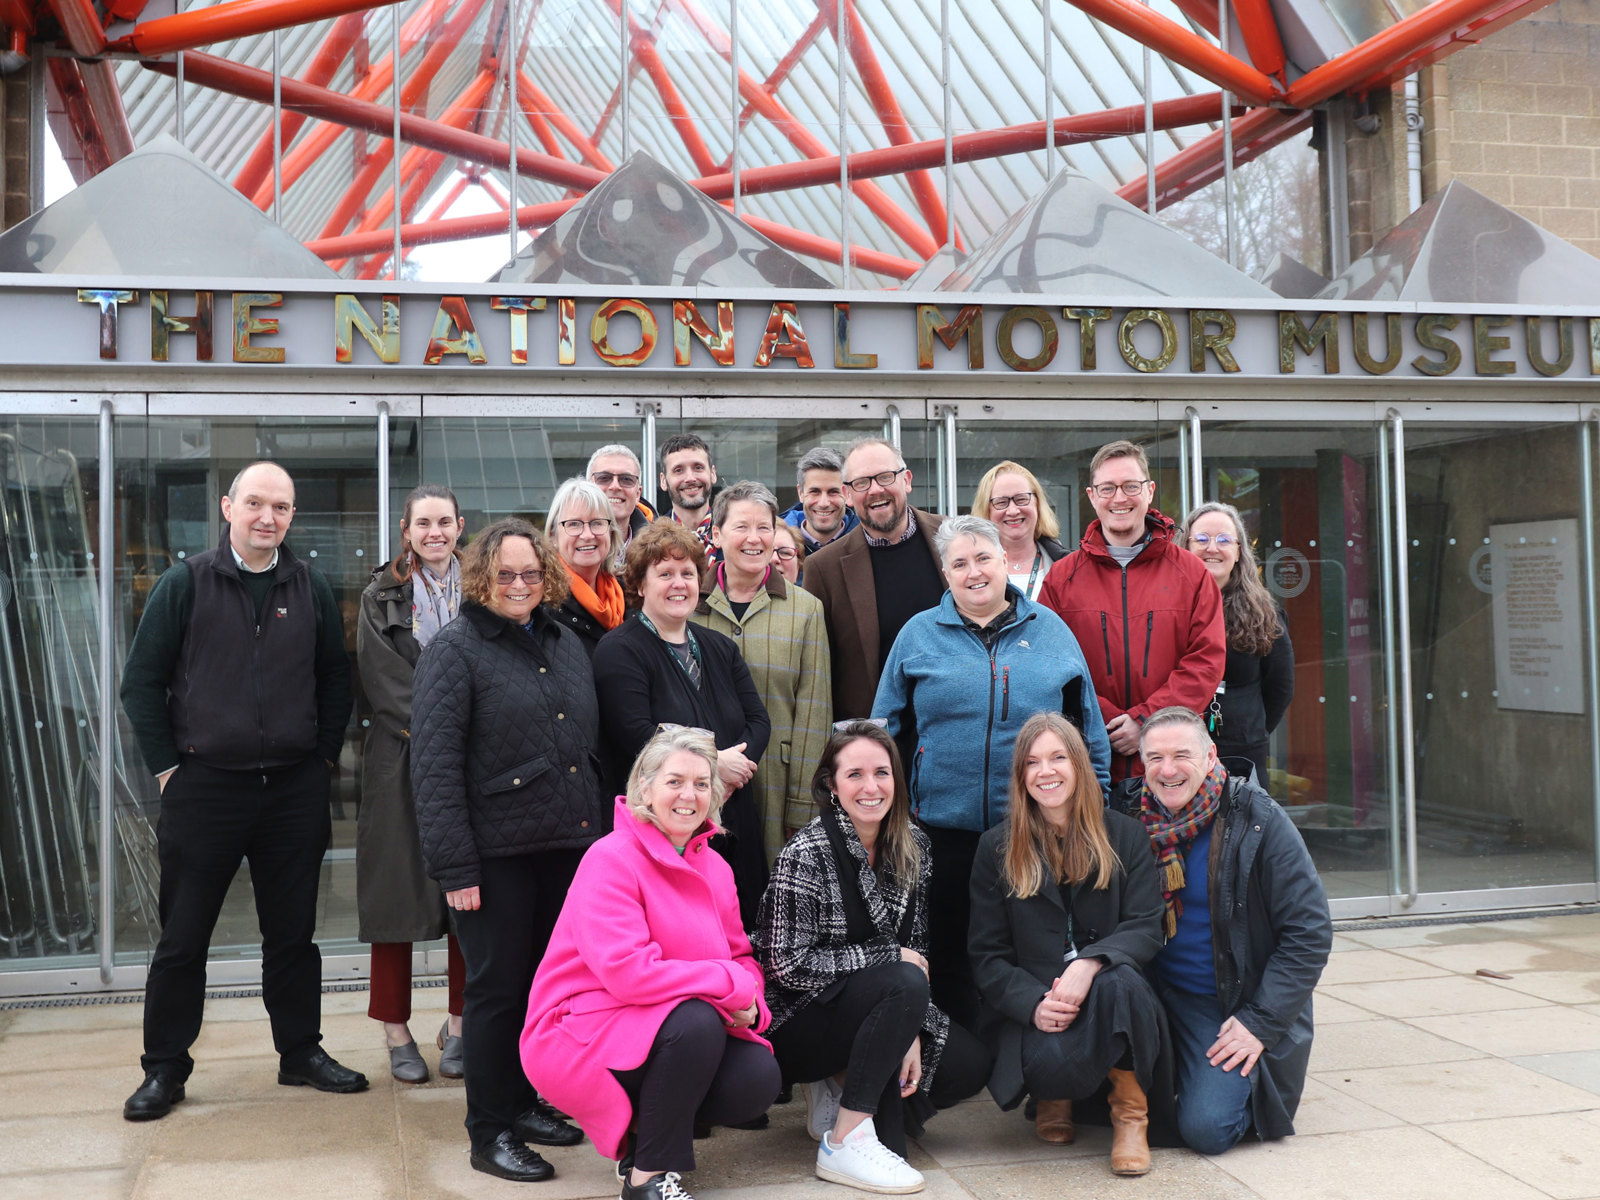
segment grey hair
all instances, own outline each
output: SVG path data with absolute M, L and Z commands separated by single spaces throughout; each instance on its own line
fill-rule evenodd
M 257 467 L 271 467 L 277 470 L 290 482 L 291 490 L 294 486 L 293 479 L 289 472 L 278 463 L 268 460 L 258 460 L 247 465 L 238 472 L 231 482 L 226 494 L 230 502 L 237 503 L 239 485 L 244 475 Z
M 721 528 L 726 521 L 732 505 L 739 502 L 748 502 L 765 505 L 770 511 L 775 524 L 779 519 L 780 507 L 774 494 L 763 483 L 744 479 L 720 491 L 713 501 L 712 524 L 713 528 Z
M 1146 717 L 1140 732 L 1140 747 L 1152 730 L 1168 726 L 1181 726 L 1190 728 L 1204 746 L 1210 744 L 1211 739 L 1204 720 L 1192 710 L 1182 706 L 1173 705 L 1160 709 Z
M 987 519 L 971 514 L 963 514 L 944 519 L 935 534 L 935 548 L 942 567 L 950 545 L 958 538 L 964 536 L 991 543 L 997 550 L 1003 550 L 997 526 Z
M 584 472 L 585 479 L 593 474 L 597 460 L 602 457 L 615 456 L 619 455 L 628 457 L 633 463 L 635 473 L 640 474 L 642 480 L 642 466 L 638 455 L 628 446 L 621 444 L 609 444 L 599 448 L 592 453 Z
M 622 536 L 613 515 L 609 499 L 599 487 L 585 478 L 572 478 L 563 482 L 554 494 L 547 515 L 544 527 L 545 534 L 553 540 L 557 538 L 559 520 L 572 508 L 585 505 L 593 516 L 607 518 L 610 543 L 607 558 L 608 563 L 617 556 L 622 544 Z
M 726 798 L 726 786 L 717 772 L 717 751 L 713 739 L 706 731 L 683 727 L 659 730 L 640 751 L 629 774 L 625 799 L 627 807 L 636 819 L 660 827 L 659 821 L 645 800 L 645 793 L 673 753 L 688 752 L 705 759 L 711 778 L 711 802 L 708 812 L 708 821 L 718 825 L 723 804 Z
M 796 470 L 796 490 L 804 490 L 806 473 L 813 470 L 823 470 L 843 474 L 844 458 L 835 450 L 826 446 L 819 445 L 807 451 L 798 462 Z

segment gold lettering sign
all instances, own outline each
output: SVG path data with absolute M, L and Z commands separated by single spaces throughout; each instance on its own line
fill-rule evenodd
M 716 306 L 717 331 L 713 332 L 693 301 L 674 301 L 674 361 L 677 366 L 691 366 L 691 334 L 702 344 L 719 366 L 728 367 L 735 365 L 734 308 L 732 301 L 717 301 Z
M 613 299 L 602 305 L 591 319 L 590 340 L 595 353 L 610 366 L 633 367 L 642 365 L 649 359 L 657 344 L 659 332 L 658 322 L 650 308 L 641 301 L 627 299 Z M 634 317 L 640 325 L 640 344 L 631 351 L 616 351 L 609 341 L 610 323 L 615 317 L 625 314 Z
M 81 303 L 93 303 L 98 305 L 100 310 L 99 333 L 99 355 L 101 359 L 115 360 L 117 356 L 118 306 L 123 303 L 138 303 L 138 290 L 98 289 L 77 289 L 77 300 Z
M 1123 359 L 1138 372 L 1151 373 L 1163 371 L 1175 360 L 1178 347 L 1176 331 L 1169 315 L 1163 309 L 1130 309 L 1118 326 L 1118 346 Z M 1137 348 L 1133 335 L 1137 326 L 1146 322 L 1155 324 L 1161 335 L 1161 348 L 1156 358 L 1147 358 Z
M 1491 330 L 1509 325 L 1512 320 L 1508 317 L 1473 316 L 1472 320 L 1473 328 L 1474 370 L 1479 375 L 1498 375 L 1515 373 L 1516 366 L 1514 362 L 1492 358 L 1493 353 L 1510 349 L 1511 339 L 1505 336 L 1491 336 Z
M 276 335 L 280 322 L 275 318 L 256 318 L 251 310 L 261 307 L 281 308 L 283 300 L 282 293 L 233 293 L 233 361 L 249 363 L 281 363 L 285 361 L 285 350 L 281 347 L 260 347 L 253 345 L 252 338 L 256 336 Z
M 1206 371 L 1205 355 L 1208 350 L 1213 354 L 1224 372 L 1238 372 L 1240 368 L 1229 347 L 1237 332 L 1237 324 L 1233 314 L 1224 310 L 1206 310 L 1202 309 L 1189 312 L 1190 332 L 1190 371 L 1198 373 Z M 1207 327 L 1213 324 L 1220 328 L 1217 334 L 1207 333 Z
M 381 328 L 369 314 L 358 297 L 352 294 L 337 294 L 334 299 L 334 328 L 335 358 L 338 363 L 347 364 L 353 361 L 353 334 L 358 333 L 378 356 L 380 362 L 388 364 L 400 362 L 399 317 L 399 295 L 383 295 L 380 302 Z
M 213 357 L 213 292 L 195 292 L 195 314 L 185 317 L 172 315 L 169 310 L 169 292 L 152 289 L 151 294 L 151 361 L 169 361 L 171 333 L 192 334 L 196 337 L 195 352 L 196 361 L 211 361 Z
M 1543 357 L 1543 341 L 1540 317 L 1527 317 L 1525 323 L 1525 340 L 1527 357 L 1534 370 L 1543 376 L 1551 377 L 1563 374 L 1571 367 L 1575 357 L 1572 318 L 1563 316 L 1556 319 L 1558 328 L 1558 357 L 1553 363 Z
M 1338 374 L 1340 369 L 1339 328 L 1336 313 L 1322 313 L 1308 330 L 1297 312 L 1279 312 L 1279 335 L 1280 373 L 1296 373 L 1296 345 L 1309 356 L 1319 344 L 1323 346 L 1324 374 Z
M 464 296 L 447 296 L 441 298 L 423 360 L 425 365 L 438 365 L 445 355 L 463 355 L 472 365 L 485 365 L 487 358 Z
M 875 369 L 879 363 L 877 353 L 854 353 L 850 345 L 850 304 L 846 302 L 838 302 L 833 305 L 835 330 L 835 367 L 839 369 Z
M 1369 374 L 1387 374 L 1398 366 L 1403 349 L 1400 315 L 1396 314 L 1385 314 L 1386 346 L 1385 357 L 1379 361 L 1372 356 L 1369 330 L 1370 314 L 1363 312 L 1353 313 L 1353 352 L 1359 366 Z
M 773 304 L 762 341 L 754 360 L 754 366 L 762 368 L 770 366 L 775 356 L 793 358 L 798 368 L 809 369 L 815 366 L 795 303 L 779 301 Z
M 1441 359 L 1435 360 L 1419 354 L 1410 364 L 1421 373 L 1431 376 L 1441 376 L 1452 374 L 1461 364 L 1461 351 L 1453 341 L 1438 331 L 1455 329 L 1459 319 L 1452 315 L 1426 314 L 1418 318 L 1415 330 L 1417 341 L 1426 348 L 1440 353 Z
M 967 340 L 969 369 L 980 370 L 984 368 L 983 311 L 981 304 L 963 307 L 953 322 L 947 321 L 939 308 L 933 305 L 917 305 L 917 364 L 919 369 L 933 369 L 933 340 L 936 336 L 946 349 L 952 350 L 964 336 Z
M 526 365 L 528 358 L 527 314 L 531 311 L 544 311 L 546 302 L 544 297 L 496 296 L 490 298 L 491 309 L 510 313 L 510 331 L 511 337 L 510 360 L 513 365 Z
M 1063 309 L 1064 317 L 1078 322 L 1080 329 L 1080 370 L 1092 371 L 1097 370 L 1096 325 L 1098 321 L 1110 320 L 1112 313 L 1111 308 L 1096 308 L 1068 307 Z
M 1003 362 L 1012 370 L 1026 372 L 1039 371 L 1052 362 L 1059 348 L 1059 333 L 1051 315 L 1042 308 L 1034 306 L 1018 306 L 1009 309 L 1003 314 L 997 328 L 997 350 Z M 1039 350 L 1033 356 L 1023 356 L 1015 350 L 1013 340 L 1015 327 L 1018 321 L 1029 321 L 1040 329 L 1041 343 Z
M 576 361 L 575 345 L 576 301 L 572 298 L 560 298 L 558 302 L 558 352 L 557 356 L 558 364 L 565 366 L 575 365 Z

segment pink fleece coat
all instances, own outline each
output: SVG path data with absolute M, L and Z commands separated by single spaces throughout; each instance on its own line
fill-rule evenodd
M 637 819 L 618 797 L 613 832 L 594 844 L 582 859 L 532 987 L 520 1051 L 525 1073 L 539 1093 L 574 1119 L 604 1157 L 616 1159 L 632 1118 L 632 1104 L 611 1072 L 642 1066 L 664 1019 L 685 999 L 704 999 L 726 1017 L 756 1002 L 759 1013 L 755 1029 L 730 1030 L 730 1036 L 767 1045 L 755 1032 L 769 1025 L 763 976 L 741 924 L 732 870 L 707 843 L 715 829 L 694 837 L 681 857 L 657 826 Z

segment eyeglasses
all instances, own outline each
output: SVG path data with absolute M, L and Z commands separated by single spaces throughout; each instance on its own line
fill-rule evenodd
M 507 570 L 499 570 L 495 576 L 497 584 L 501 586 L 510 586 L 519 579 L 531 586 L 542 584 L 546 573 L 537 567 L 519 572 Z
M 797 557 L 797 551 L 790 547 L 775 547 L 773 553 L 776 558 L 785 562 L 791 561 Z
M 1087 489 L 1102 499 L 1109 499 L 1115 496 L 1119 489 L 1125 496 L 1134 497 L 1139 495 L 1146 485 L 1153 483 L 1152 479 L 1124 481 L 1120 484 L 1108 483 L 1092 485 Z
M 587 531 L 598 533 L 607 531 L 611 524 L 610 519 L 597 519 L 586 520 L 577 519 L 569 519 L 558 522 L 558 527 L 566 533 L 575 535 Z
M 1033 503 L 1033 494 L 1030 490 L 1010 496 L 1000 497 L 991 497 L 990 506 L 993 510 L 1002 511 L 1014 506 L 1020 510 L 1032 507 Z
M 880 717 L 872 718 L 855 718 L 832 722 L 831 728 L 833 732 L 845 732 L 858 725 L 870 725 L 880 729 L 887 729 L 887 718 Z
M 875 482 L 881 487 L 887 488 L 893 484 L 899 475 L 908 468 L 902 467 L 847 481 L 847 486 L 853 491 L 859 493 L 866 493 Z
M 1225 549 L 1230 546 L 1237 545 L 1239 540 L 1228 534 L 1209 535 L 1202 533 L 1195 533 L 1190 535 L 1190 541 L 1195 545 L 1202 547 L 1213 545 L 1220 549 Z
M 590 477 L 591 481 L 602 487 L 608 486 L 615 482 L 624 488 L 632 488 L 640 484 L 640 475 L 624 473 L 615 473 L 607 471 L 596 471 Z

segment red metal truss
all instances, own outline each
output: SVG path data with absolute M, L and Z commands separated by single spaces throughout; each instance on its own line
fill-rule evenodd
M 49 7 L 56 17 L 73 51 L 80 56 L 90 57 L 100 54 L 106 49 L 107 43 L 100 19 L 91 0 L 49 0 Z
M 149 57 L 283 29 L 360 11 L 386 7 L 399 0 L 232 0 L 226 3 L 191 10 L 137 24 L 131 32 L 108 46 L 111 50 L 132 52 Z M 55 3 L 70 3 L 74 0 L 51 0 Z
M 1275 79 L 1280 86 L 1286 82 L 1284 74 L 1287 59 L 1279 28 L 1269 0 L 1232 0 L 1232 8 L 1241 30 L 1247 53 L 1256 68 Z
M 774 96 L 809 48 L 826 29 L 829 20 L 820 11 L 812 20 L 806 29 L 779 61 L 772 72 L 760 86 L 769 96 Z M 740 111 L 737 121 L 737 128 L 741 131 L 757 115 L 755 104 L 746 102 Z M 724 171 L 732 170 L 732 153 L 719 167 Z M 667 1 L 672 8 L 681 7 L 672 0 Z
M 71 132 L 72 141 L 80 150 L 87 175 L 91 177 L 110 166 L 111 162 L 97 117 L 89 101 L 78 62 L 67 58 L 51 57 L 46 61 L 48 81 L 57 96 Z
M 546 120 L 578 150 L 585 164 L 606 174 L 614 169 L 614 164 L 564 111 L 518 67 L 517 92 L 519 104 L 531 120 L 534 113 Z
M 631 60 L 636 61 L 653 83 L 674 130 L 678 135 L 698 172 L 711 173 L 715 168 L 710 152 L 698 128 L 694 117 L 660 55 L 654 35 L 629 13 L 629 46 Z
M 1068 0 L 1083 11 L 1252 104 L 1264 104 L 1278 97 L 1280 90 L 1267 74 L 1222 51 L 1219 47 L 1135 0 Z
M 1218 129 L 1159 164 L 1155 170 L 1158 209 L 1178 200 L 1221 175 L 1224 158 L 1224 131 Z M 1287 109 L 1257 108 L 1232 124 L 1235 165 L 1252 160 L 1266 149 L 1282 141 L 1310 123 L 1311 113 Z M 1117 190 L 1119 197 L 1142 207 L 1147 195 L 1146 177 L 1142 176 Z

